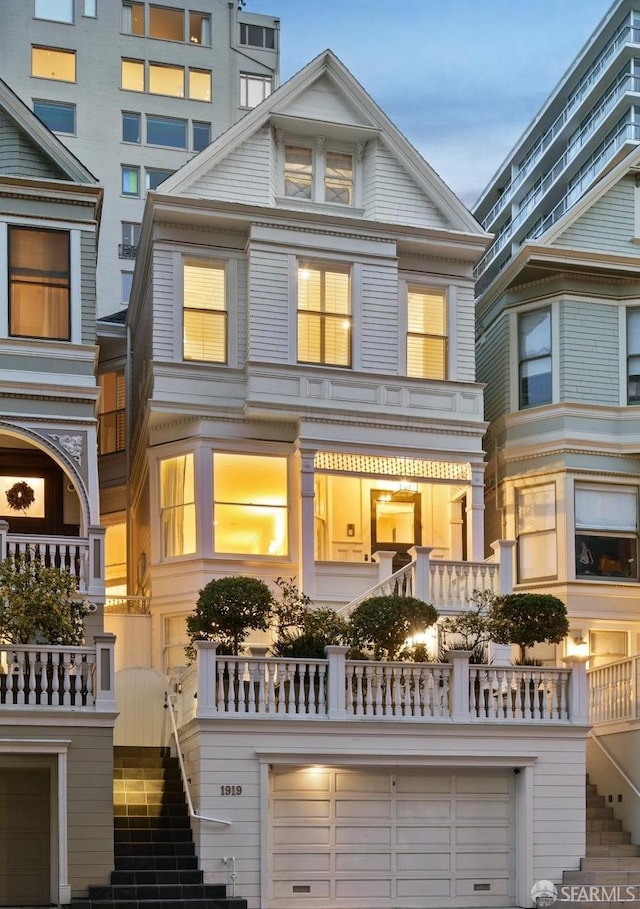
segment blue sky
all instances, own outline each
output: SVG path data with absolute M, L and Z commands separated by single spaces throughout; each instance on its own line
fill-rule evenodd
M 465 203 L 471 205 L 610 7 L 610 0 L 247 0 L 246 11 L 272 15 L 281 19 L 281 72 L 282 82 L 326 48 L 332 49 L 393 121 Z

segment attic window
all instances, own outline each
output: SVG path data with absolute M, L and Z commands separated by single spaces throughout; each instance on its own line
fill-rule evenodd
M 284 195 L 289 198 L 342 205 L 352 205 L 354 185 L 354 158 L 348 152 L 325 149 L 324 141 L 320 137 L 313 147 L 309 145 L 284 145 Z

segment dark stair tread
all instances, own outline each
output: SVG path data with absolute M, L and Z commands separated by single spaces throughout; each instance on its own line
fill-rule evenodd
M 195 855 L 195 846 L 193 842 L 141 843 L 118 843 L 114 844 L 114 851 L 116 859 L 121 856 L 129 857 L 144 856 L 152 857 L 171 856 L 191 856 Z
M 173 856 L 163 855 L 155 855 L 117 856 L 115 863 L 117 871 L 131 872 L 140 871 L 149 871 L 198 870 L 198 858 L 194 854 Z
M 226 897 L 226 886 L 218 884 L 136 884 L 138 885 L 89 886 L 89 897 L 90 901 L 107 900 L 117 901 L 128 900 L 181 900 L 186 901 L 192 899 L 217 899 Z
M 196 869 L 158 870 L 114 870 L 111 875 L 111 886 L 125 885 L 130 886 L 140 884 L 184 884 L 203 885 L 203 871 Z
M 149 816 L 137 815 L 133 816 L 123 815 L 118 815 L 114 816 L 114 829 L 139 829 L 156 828 L 183 829 L 190 828 L 190 820 L 186 811 L 184 816 L 176 815 L 161 815 Z
M 186 904 L 181 900 L 138 900 L 117 902 L 109 900 L 89 900 L 78 898 L 72 900 L 71 909 L 247 909 L 247 901 L 243 898 L 226 897 L 222 898 L 195 900 Z

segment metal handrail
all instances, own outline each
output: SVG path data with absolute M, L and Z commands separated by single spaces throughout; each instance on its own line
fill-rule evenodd
M 189 782 L 187 777 L 182 755 L 173 705 L 169 696 L 168 692 L 165 692 L 165 708 L 169 710 L 169 714 L 174 738 L 176 743 L 177 754 L 180 768 L 183 785 L 187 801 L 189 816 L 195 819 L 209 822 L 225 826 L 231 826 L 231 821 L 206 816 L 197 813 L 194 808 L 191 796 Z
M 598 746 L 605 755 L 616 770 L 631 789 L 636 798 L 640 799 L 640 791 L 634 782 L 629 777 L 621 766 L 605 746 L 600 742 L 598 738 L 591 729 L 588 734 Z

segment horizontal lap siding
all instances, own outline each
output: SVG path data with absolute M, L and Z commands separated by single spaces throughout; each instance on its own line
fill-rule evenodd
M 248 285 L 247 287 L 248 273 L 248 269 L 246 259 L 237 259 L 237 301 L 229 301 L 229 308 L 235 307 L 237 315 L 237 364 L 240 368 L 244 365 L 248 356 L 248 322 L 247 301 Z
M 361 346 L 362 366 L 363 370 L 398 375 L 398 303 L 397 268 L 395 262 L 383 265 L 363 264 L 361 271 Z
M 16 126 L 14 121 L 0 112 L 0 173 L 11 174 L 16 176 L 61 179 L 69 179 L 66 175 L 45 156 Z
M 634 196 L 635 192 L 634 179 L 627 176 L 617 184 L 589 208 L 587 212 L 578 218 L 553 244 L 554 246 L 637 255 L 639 250 L 637 244 L 633 242 L 634 236 Z
M 95 320 L 96 313 L 96 236 L 93 232 L 81 232 L 81 333 L 82 342 L 88 344 L 95 344 L 96 340 Z
M 250 359 L 258 361 L 285 363 L 289 362 L 289 281 L 288 258 L 286 254 L 253 248 L 250 255 L 249 274 L 249 288 L 250 310 L 248 332 L 248 351 Z
M 503 316 L 482 335 L 476 349 L 477 381 L 487 384 L 484 391 L 485 413 L 485 419 L 492 421 L 510 410 L 509 332 L 509 323 L 507 317 Z
M 269 127 L 264 127 L 225 158 L 207 174 L 201 177 L 183 192 L 185 196 L 243 203 L 267 205 L 271 203 L 271 143 Z
M 377 143 L 375 165 L 367 158 L 366 165 L 367 177 L 373 171 L 372 176 L 376 183 L 375 196 L 375 206 L 373 210 L 365 209 L 365 216 L 376 220 L 409 225 L 447 229 L 453 227 L 446 218 L 404 169 L 390 151 L 380 143 Z
M 164 249 L 154 249 L 153 276 L 153 359 L 171 361 L 174 357 L 174 350 L 176 348 L 181 358 L 182 346 L 181 338 L 174 338 L 175 332 L 174 307 L 180 308 L 182 301 L 177 298 L 177 288 L 174 288 L 174 260 L 172 252 Z
M 620 362 L 618 308 L 592 302 L 568 302 L 563 303 L 560 308 L 560 396 L 562 401 L 574 401 L 613 406 L 618 406 L 620 398 L 619 377 Z
M 454 380 L 468 382 L 476 382 L 475 357 L 475 316 L 474 295 L 473 286 L 456 286 L 456 322 L 448 326 L 449 338 L 454 332 L 456 337 L 457 351 Z

